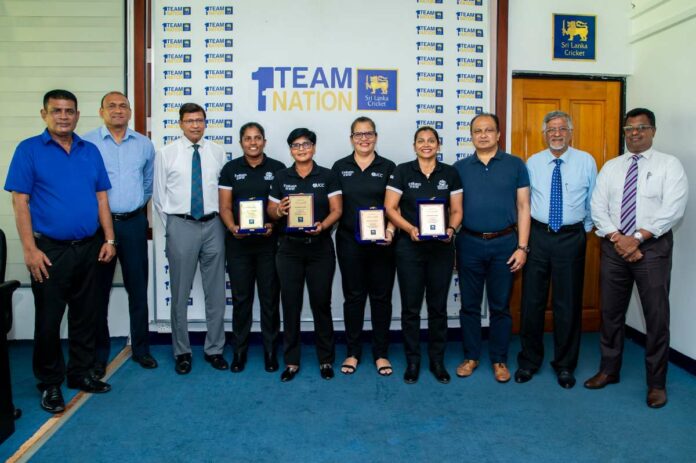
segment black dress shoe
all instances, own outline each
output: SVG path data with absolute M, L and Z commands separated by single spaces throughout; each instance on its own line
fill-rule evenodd
M 242 372 L 244 370 L 247 360 L 247 354 L 245 353 L 239 354 L 235 353 L 233 357 L 232 363 L 229 369 L 234 373 Z
M 175 370 L 178 374 L 182 375 L 190 373 L 192 366 L 192 355 L 189 353 L 185 354 L 181 354 L 176 356 Z
M 408 364 L 404 374 L 404 381 L 408 384 L 413 384 L 418 381 L 420 366 L 419 368 L 419 364 Z
M 102 362 L 95 362 L 95 363 L 91 370 L 91 376 L 98 380 L 104 378 L 106 371 L 106 364 Z
M 278 370 L 279 366 L 278 360 L 276 354 L 271 352 L 265 352 L 264 357 L 264 367 L 266 372 L 274 372 Z
M 68 379 L 67 384 L 68 388 L 74 389 L 78 389 L 85 392 L 90 393 L 106 393 L 110 391 L 111 387 L 108 383 L 95 379 L 91 376 L 88 375 L 78 379 Z
M 445 384 L 449 383 L 451 378 L 449 374 L 446 370 L 444 366 L 441 362 L 430 362 L 430 370 L 438 382 Z
M 132 360 L 139 364 L 142 367 L 146 369 L 153 369 L 158 367 L 158 364 L 156 360 L 150 353 L 147 353 L 142 355 L 133 355 Z
M 212 367 L 218 370 L 226 370 L 228 367 L 228 363 L 224 358 L 222 354 L 214 354 L 212 355 L 204 354 L 204 360 L 211 364 Z
M 285 369 L 281 374 L 280 378 L 282 383 L 283 382 L 288 382 L 293 380 L 296 375 L 299 371 L 299 367 L 289 367 L 289 366 L 285 368 Z
M 557 381 L 560 386 L 566 389 L 570 389 L 574 387 L 576 383 L 576 379 L 571 371 L 564 369 L 558 371 L 557 376 Z
M 514 379 L 516 383 L 525 383 L 531 380 L 534 374 L 532 370 L 523 368 L 518 368 L 515 373 L 514 375 Z
M 320 374 L 322 379 L 329 380 L 333 378 L 334 378 L 334 371 L 332 365 L 328 363 L 325 363 L 320 365 Z
M 51 413 L 62 413 L 65 409 L 65 404 L 61 390 L 59 385 L 52 385 L 47 387 L 43 390 L 40 404 L 43 409 Z

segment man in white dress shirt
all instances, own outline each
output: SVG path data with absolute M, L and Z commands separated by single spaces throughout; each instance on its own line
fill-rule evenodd
M 181 128 L 184 136 L 161 149 L 155 157 L 153 203 L 164 224 L 166 232 L 166 252 L 170 267 L 172 343 L 176 360 L 175 371 L 180 374 L 190 373 L 192 362 L 187 313 L 189 296 L 197 265 L 200 265 L 205 301 L 207 332 L 204 347 L 204 359 L 217 369 L 224 370 L 229 366 L 222 355 L 225 343 L 224 320 L 225 303 L 224 242 L 224 228 L 218 217 L 218 178 L 225 161 L 225 151 L 218 145 L 203 138 L 206 125 L 206 114 L 202 107 L 194 103 L 184 103 L 179 110 Z
M 619 381 L 623 350 L 625 317 L 634 283 L 637 287 L 646 323 L 646 362 L 648 393 L 647 406 L 659 409 L 667 403 L 666 380 L 669 346 L 669 296 L 673 241 L 671 229 L 683 217 L 688 195 L 688 182 L 682 165 L 676 157 L 652 149 L 653 140 L 656 130 L 654 114 L 649 109 L 637 108 L 627 112 L 623 129 L 628 153 L 607 162 L 599 173 L 591 202 L 592 218 L 597 228 L 597 235 L 602 237 L 600 278 L 602 323 L 600 339 L 601 361 L 599 372 L 584 383 L 588 389 L 598 389 Z

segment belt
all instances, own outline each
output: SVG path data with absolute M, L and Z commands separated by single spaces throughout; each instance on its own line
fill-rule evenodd
M 516 231 L 516 229 L 513 225 L 502 230 L 494 232 L 486 232 L 482 233 L 474 231 L 464 228 L 462 228 L 462 231 L 467 234 L 486 240 L 494 239 L 503 236 L 510 234 Z
M 537 227 L 542 228 L 549 232 L 557 233 L 573 231 L 584 230 L 584 223 L 580 222 L 573 224 L 565 225 L 561 226 L 557 232 L 553 232 L 550 228 L 548 224 L 542 222 L 532 218 L 532 224 Z
M 309 244 L 313 244 L 322 241 L 325 237 L 321 235 L 317 236 L 307 236 L 305 237 L 301 236 L 297 236 L 285 235 L 285 238 L 289 241 L 294 243 Z
M 206 222 L 211 220 L 218 216 L 218 212 L 213 212 L 208 214 L 204 215 L 197 219 L 192 216 L 188 214 L 170 214 L 172 215 L 186 220 L 202 222 Z
M 77 246 L 89 243 L 94 239 L 95 235 L 81 239 L 75 240 L 57 240 L 37 232 L 32 233 L 36 239 L 41 240 L 47 241 L 51 243 L 66 246 Z
M 128 220 L 134 217 L 135 217 L 143 212 L 145 208 L 142 206 L 130 212 L 122 213 L 111 213 L 113 221 L 123 221 Z

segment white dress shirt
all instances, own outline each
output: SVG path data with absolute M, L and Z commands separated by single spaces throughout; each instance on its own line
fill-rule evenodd
M 166 228 L 166 214 L 190 214 L 191 194 L 191 178 L 193 147 L 193 143 L 184 136 L 157 151 L 155 158 L 154 175 L 153 204 Z M 204 210 L 204 215 L 219 211 L 218 200 L 218 181 L 221 170 L 225 162 L 225 150 L 217 144 L 203 138 L 198 142 L 201 161 Z
M 652 233 L 656 238 L 666 233 L 680 220 L 684 213 L 688 196 L 688 181 L 681 163 L 676 157 L 651 149 L 641 153 L 641 157 L 638 161 L 638 178 L 636 198 L 636 230 L 643 229 Z M 606 162 L 598 175 L 591 202 L 592 218 L 597 229 L 596 234 L 601 237 L 619 230 L 621 223 L 621 207 L 625 178 L 632 161 L 633 153 L 628 152 L 623 155 Z

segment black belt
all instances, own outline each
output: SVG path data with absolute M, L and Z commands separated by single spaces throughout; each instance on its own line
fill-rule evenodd
M 573 231 L 584 230 L 584 226 L 583 222 L 579 222 L 574 224 L 566 225 L 561 226 L 557 232 L 553 232 L 548 224 L 542 222 L 532 218 L 532 224 L 538 228 L 542 228 L 549 232 L 557 233 Z
M 218 212 L 213 212 L 208 214 L 204 215 L 197 219 L 192 216 L 188 214 L 170 214 L 172 215 L 186 220 L 202 222 L 206 222 L 211 220 L 218 216 Z
M 325 237 L 321 235 L 317 236 L 297 236 L 285 235 L 286 239 L 294 243 L 309 244 L 313 244 L 322 241 Z
M 462 231 L 467 234 L 486 240 L 494 239 L 503 236 L 510 234 L 516 231 L 516 229 L 513 225 L 502 230 L 494 232 L 484 232 L 484 233 L 473 231 L 462 227 Z
M 55 244 L 65 246 L 77 246 L 89 243 L 94 239 L 96 235 L 91 236 L 86 238 L 75 240 L 58 240 L 47 236 L 37 232 L 32 233 L 37 240 L 43 240 Z
M 134 217 L 135 217 L 143 212 L 145 208 L 144 207 L 137 208 L 137 209 L 130 212 L 122 213 L 112 213 L 112 217 L 113 221 L 123 221 L 128 220 Z

